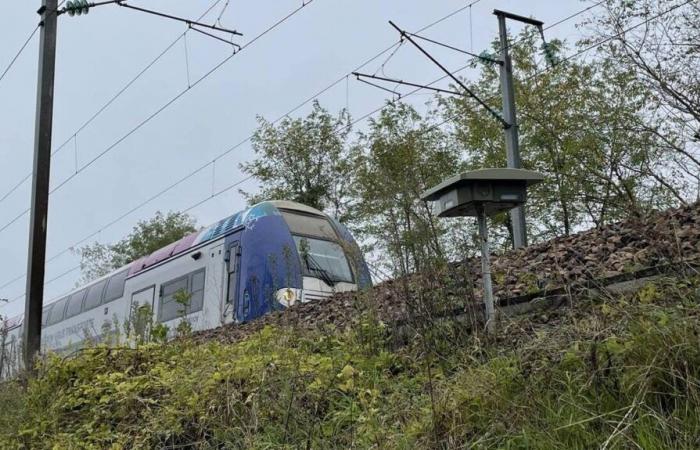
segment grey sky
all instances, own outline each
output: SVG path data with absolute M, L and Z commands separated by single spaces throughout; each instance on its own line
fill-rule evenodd
M 308 6 L 232 59 L 51 195 L 47 254 L 49 258 L 90 234 L 201 165 L 248 137 L 255 128 L 257 114 L 273 120 L 399 39 L 387 21 L 392 20 L 409 31 L 416 30 L 467 4 L 456 0 L 423 1 L 313 0 Z M 55 149 L 160 52 L 185 31 L 186 25 L 110 5 L 93 9 L 86 17 L 59 16 L 53 140 Z M 183 38 L 155 65 L 52 159 L 52 183 L 54 187 L 73 174 L 79 169 L 188 86 Z M 0 198 L 32 169 L 38 32 L 0 85 Z M 426 31 L 423 35 L 480 53 L 498 33 L 493 8 L 499 8 L 553 23 L 590 5 L 578 0 L 545 1 L 484 0 Z M 184 210 L 243 177 L 237 163 L 252 157 L 250 145 L 246 143 L 215 163 L 215 172 L 209 167 L 153 202 L 102 231 L 90 241 L 112 242 L 125 235 L 138 220 L 152 216 L 156 210 Z M 281 0 L 262 2 L 231 0 L 220 22 L 245 34 L 234 41 L 243 44 L 300 5 L 302 0 Z M 7 3 L 0 18 L 0 71 L 4 69 L 38 21 L 39 0 Z M 319 97 L 322 105 L 335 112 L 347 104 L 353 117 L 359 117 L 382 105 L 387 93 L 361 84 L 350 77 Z M 0 233 L 0 287 L 26 270 L 28 214 Z M 190 82 L 194 82 L 231 53 L 229 45 L 189 32 L 187 36 Z M 439 70 L 408 44 L 402 47 L 384 69 L 385 75 L 426 83 L 442 75 Z M 245 207 L 235 188 L 190 210 L 200 225 L 207 225 Z M 202 14 L 216 0 L 141 0 L 132 3 L 191 18 Z M 0 204 L 0 228 L 29 206 L 30 186 L 28 182 Z M 69 251 L 47 265 L 46 279 L 54 278 L 78 264 L 79 259 Z M 46 286 L 46 302 L 73 287 L 80 274 L 76 270 Z M 546 37 L 574 40 L 581 34 L 575 27 L 578 17 L 549 30 Z M 464 55 L 435 49 L 436 53 L 450 70 L 465 65 Z M 0 289 L 0 298 L 15 298 L 24 292 L 24 278 Z M 0 307 L 0 314 L 13 315 L 23 311 L 22 299 Z M 226 1 L 222 0 L 204 20 L 211 24 Z M 424 94 L 407 99 L 421 106 L 431 97 Z M 373 73 L 385 58 L 380 58 L 364 70 Z M 292 115 L 305 115 L 308 105 Z M 522 26 L 513 24 L 510 32 L 518 32 Z M 254 190 L 254 181 L 240 187 Z M 461 74 L 474 77 L 476 69 Z M 365 120 L 354 129 L 364 128 Z

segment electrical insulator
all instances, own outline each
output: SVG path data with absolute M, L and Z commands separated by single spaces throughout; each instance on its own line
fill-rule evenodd
M 479 54 L 479 58 L 480 62 L 487 62 L 492 63 L 497 60 L 498 60 L 498 55 L 496 55 L 492 54 L 485 50 Z
M 544 42 L 542 46 L 545 58 L 548 64 L 552 67 L 556 65 L 557 61 L 556 55 L 555 54 L 555 50 L 551 44 L 551 43 Z
M 89 12 L 90 5 L 87 0 L 69 0 L 66 4 L 65 10 L 70 16 L 86 14 Z

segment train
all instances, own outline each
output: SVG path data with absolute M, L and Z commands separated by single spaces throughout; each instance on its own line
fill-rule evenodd
M 272 311 L 328 297 L 334 293 L 368 288 L 372 283 L 368 267 L 357 243 L 348 229 L 341 222 L 317 209 L 292 201 L 263 201 L 231 215 L 85 285 L 78 287 L 43 307 L 41 351 L 65 352 L 102 342 L 108 344 L 115 334 L 126 337 L 132 327 L 137 327 L 134 316 L 145 310 L 149 316 L 148 327 L 158 327 L 165 334 L 164 339 L 172 338 L 183 322 L 194 332 L 232 324 L 248 322 Z M 0 358 L 5 372 L 0 374 L 4 379 L 19 367 L 22 335 L 22 316 L 3 321 Z

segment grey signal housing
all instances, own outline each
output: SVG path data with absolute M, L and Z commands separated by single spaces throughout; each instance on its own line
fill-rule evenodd
M 544 180 L 544 175 L 538 172 L 523 169 L 507 168 L 487 168 L 467 172 L 453 176 L 434 187 L 424 192 L 421 196 L 421 200 L 434 202 L 439 217 L 477 216 L 479 208 L 483 208 L 484 213 L 489 216 L 512 209 L 525 203 L 527 199 L 527 187 L 540 182 Z

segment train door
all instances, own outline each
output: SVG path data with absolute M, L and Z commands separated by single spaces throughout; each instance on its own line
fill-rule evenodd
M 237 311 L 238 289 L 240 278 L 240 262 L 241 250 L 240 241 L 237 240 L 230 243 L 226 251 L 227 289 L 226 287 L 226 307 L 234 307 L 234 316 L 238 315 Z
M 154 311 L 155 285 L 153 285 L 136 292 L 132 294 L 129 312 L 129 325 L 134 334 L 138 338 L 145 339 L 150 335 L 151 329 L 151 325 L 156 317 L 156 311 Z
M 222 242 L 215 244 L 209 248 L 209 253 L 210 257 L 206 267 L 207 279 L 205 285 L 205 294 L 204 309 L 202 329 L 214 328 L 226 324 L 227 306 L 226 301 L 227 273 L 225 249 L 225 244 Z

